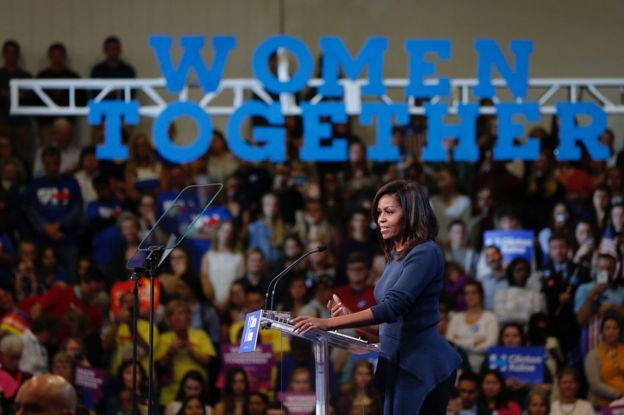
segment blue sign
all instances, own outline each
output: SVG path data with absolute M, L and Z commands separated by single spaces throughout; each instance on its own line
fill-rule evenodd
M 260 328 L 260 322 L 262 314 L 262 310 L 256 310 L 258 311 L 251 312 L 246 315 L 240 347 L 240 353 L 246 353 L 255 351 L 259 332 Z
M 365 70 L 368 78 L 361 90 L 362 96 L 382 99 L 387 92 L 383 80 L 384 57 L 389 43 L 386 37 L 368 37 L 354 57 L 339 37 L 323 35 L 318 42 L 322 57 L 322 82 L 318 89 L 320 95 L 338 100 L 330 102 L 301 102 L 304 137 L 300 158 L 305 161 L 347 161 L 347 147 L 344 137 L 331 137 L 331 122 L 345 122 L 347 118 L 344 102 L 339 101 L 345 92 L 338 82 L 340 72 L 353 81 Z M 474 90 L 475 98 L 489 98 L 497 93 L 493 81 L 494 69 L 503 79 L 514 101 L 506 103 L 499 102 L 495 105 L 499 135 L 493 151 L 494 159 L 509 159 L 536 160 L 539 155 L 539 142 L 531 138 L 521 145 L 513 140 L 524 135 L 524 127 L 515 120 L 520 116 L 532 123 L 539 118 L 539 103 L 519 101 L 526 99 L 533 42 L 529 40 L 511 40 L 508 47 L 510 59 L 506 58 L 504 51 L 494 39 L 477 39 L 474 43 L 477 65 L 477 83 Z M 173 35 L 154 35 L 149 38 L 149 45 L 153 51 L 169 92 L 180 92 L 187 83 L 189 76 L 194 73 L 203 92 L 210 93 L 218 90 L 229 57 L 238 44 L 235 36 L 212 36 L 212 62 L 208 65 L 202 56 L 207 43 L 205 36 L 181 36 L 179 40 L 180 58 L 176 66 L 172 57 Z M 232 114 L 227 127 L 230 148 L 237 157 L 249 161 L 284 161 L 286 152 L 286 137 L 281 110 L 277 104 L 257 101 L 242 105 Z M 307 87 L 314 71 L 314 55 L 302 40 L 290 35 L 270 36 L 260 43 L 253 54 L 251 70 L 266 91 L 276 93 L 299 93 Z M 159 114 L 153 125 L 152 134 L 157 149 L 163 158 L 175 163 L 191 162 L 205 154 L 210 145 L 213 124 L 211 118 L 197 102 L 185 101 L 171 103 Z M 447 156 L 442 140 L 455 137 L 458 143 L 453 155 L 455 161 L 478 161 L 475 124 L 479 108 L 475 103 L 457 105 L 458 123 L 447 123 L 448 105 L 438 101 L 425 104 L 425 114 L 428 119 L 427 138 L 423 153 L 423 161 L 444 161 Z M 606 160 L 609 156 L 608 148 L 601 144 L 599 136 L 607 126 L 607 117 L 600 107 L 593 103 L 564 103 L 557 103 L 560 131 L 560 145 L 556 154 L 560 160 L 579 160 L 581 153 L 579 143 L 583 144 L 593 159 Z M 409 61 L 404 95 L 409 98 L 446 97 L 451 95 L 451 78 L 436 75 L 437 61 L 449 61 L 453 56 L 452 42 L 447 39 L 407 39 L 403 45 Z M 121 142 L 121 122 L 136 124 L 139 118 L 138 101 L 89 103 L 89 125 L 105 123 L 104 143 L 97 146 L 97 157 L 101 159 L 128 159 L 128 149 Z M 399 125 L 408 124 L 408 103 L 399 103 L 384 105 L 364 101 L 359 122 L 370 126 L 376 118 L 376 142 L 368 151 L 369 159 L 376 161 L 399 161 L 399 149 L 391 143 L 392 119 Z M 187 146 L 172 143 L 167 133 L 170 124 L 183 116 L 191 118 L 197 126 L 198 135 Z M 297 70 L 286 80 L 279 79 L 270 69 L 269 60 L 279 48 L 295 57 Z M 244 121 L 251 116 L 266 118 L 268 125 L 253 128 L 251 143 L 239 134 Z M 592 120 L 586 125 L 578 125 L 577 120 L 581 115 Z
M 503 263 L 506 264 L 516 258 L 522 258 L 532 263 L 534 232 L 529 230 L 514 230 L 508 231 L 496 230 L 484 231 L 484 246 L 494 245 L 500 249 L 503 257 Z
M 493 347 L 489 349 L 488 358 L 488 364 L 489 368 L 498 370 L 502 375 L 505 380 L 509 378 L 514 378 L 525 384 L 532 384 L 543 383 L 544 379 L 544 347 Z

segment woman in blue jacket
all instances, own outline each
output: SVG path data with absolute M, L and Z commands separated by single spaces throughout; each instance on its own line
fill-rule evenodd
M 376 305 L 356 313 L 351 313 L 343 307 L 340 301 L 328 304 L 332 311 L 332 317 L 327 319 L 302 316 L 292 320 L 296 330 L 303 332 L 313 329 L 330 330 L 359 327 L 380 324 L 380 343 L 381 355 L 378 370 L 383 370 L 385 389 L 384 414 L 417 414 L 430 415 L 445 414 L 448 399 L 455 380 L 455 372 L 462 360 L 439 333 L 436 326 L 440 318 L 438 303 L 443 286 L 443 271 L 444 257 L 442 251 L 434 241 L 438 230 L 437 222 L 423 188 L 416 182 L 399 180 L 391 182 L 380 188 L 374 199 L 372 212 L 383 246 L 387 262 L 383 273 L 375 288 Z

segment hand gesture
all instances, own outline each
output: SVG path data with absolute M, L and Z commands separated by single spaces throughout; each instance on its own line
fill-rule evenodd
M 346 307 L 345 307 L 339 297 L 335 294 L 333 294 L 332 299 L 328 300 L 327 309 L 330 310 L 332 317 L 336 317 L 353 313 Z

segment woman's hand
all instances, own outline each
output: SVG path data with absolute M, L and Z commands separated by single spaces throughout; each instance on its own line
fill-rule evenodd
M 313 317 L 305 316 L 300 316 L 294 318 L 291 322 L 294 326 L 294 331 L 298 334 L 302 334 L 307 332 L 312 329 L 317 329 L 321 330 L 326 331 L 330 329 L 328 322 L 328 319 L 322 319 Z
M 331 313 L 331 316 L 334 317 L 351 314 L 353 312 L 343 305 L 343 304 L 339 297 L 335 294 L 333 294 L 333 298 L 328 301 L 327 308 Z

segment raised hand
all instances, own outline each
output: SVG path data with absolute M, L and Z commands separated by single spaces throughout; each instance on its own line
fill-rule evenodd
M 330 310 L 332 317 L 339 317 L 337 316 L 347 315 L 353 312 L 343 305 L 343 304 L 339 297 L 335 294 L 333 294 L 332 299 L 329 300 L 327 306 L 328 310 Z

